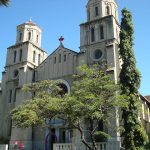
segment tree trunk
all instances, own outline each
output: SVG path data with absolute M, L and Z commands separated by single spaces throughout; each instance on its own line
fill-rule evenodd
M 83 130 L 79 124 L 79 122 L 77 126 L 75 125 L 74 125 L 77 130 L 78 128 L 79 133 L 80 131 L 81 136 L 81 140 L 84 145 L 90 150 L 94 150 L 92 146 L 91 147 L 89 143 L 88 145 L 88 143 L 85 139 L 85 137 L 83 131 Z
M 93 133 L 90 133 L 93 146 L 93 150 L 98 150 L 97 144 L 96 144 Z
M 94 128 L 93 125 L 93 120 L 90 120 L 90 126 L 91 126 L 89 130 L 89 134 L 90 134 L 93 147 L 94 150 L 98 150 L 97 144 L 96 144 L 94 136 L 94 133 L 97 127 Z

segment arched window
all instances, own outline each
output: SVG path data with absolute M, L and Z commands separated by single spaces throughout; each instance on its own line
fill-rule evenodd
M 95 16 L 98 16 L 99 15 L 99 11 L 97 5 L 95 8 Z
M 31 40 L 31 32 L 28 32 L 28 40 Z
M 9 136 L 11 136 L 12 128 L 12 119 L 10 119 L 9 124 L 9 128 L 8 132 Z
M 88 22 L 90 19 L 90 10 L 88 10 Z
M 66 62 L 67 57 L 65 53 L 64 56 L 64 62 Z
M 32 76 L 32 82 L 35 82 L 36 71 L 34 69 Z
M 91 42 L 94 42 L 95 40 L 95 29 L 93 28 L 91 28 Z
M 22 49 L 20 49 L 19 61 L 22 61 Z
M 9 90 L 9 101 L 7 102 L 11 103 L 12 99 L 12 90 Z
M 104 39 L 104 29 L 103 25 L 100 25 L 100 39 Z
M 22 33 L 20 33 L 19 38 L 20 42 L 22 39 Z
M 106 15 L 110 15 L 110 8 L 107 4 L 106 9 Z
M 17 53 L 18 52 L 14 51 L 14 64 L 16 61 L 16 57 Z
M 39 39 L 39 38 L 38 34 L 36 38 L 36 43 L 38 43 Z
M 68 89 L 66 85 L 64 83 L 61 83 L 57 85 L 59 86 L 61 90 L 59 91 L 59 95 L 62 97 L 66 94 L 68 93 Z
M 59 54 L 59 63 L 61 63 L 61 54 Z
M 13 78 L 17 78 L 19 74 L 19 72 L 16 68 L 13 73 Z
M 15 89 L 14 94 L 14 102 L 16 102 L 17 89 Z
M 33 62 L 35 63 L 36 56 L 36 52 L 34 50 L 33 52 Z
M 103 120 L 100 120 L 98 123 L 98 131 L 104 131 L 104 125 Z
M 57 58 L 56 60 L 56 55 L 54 58 L 54 64 L 56 64 Z
M 38 58 L 38 66 L 41 62 L 41 55 L 39 53 Z

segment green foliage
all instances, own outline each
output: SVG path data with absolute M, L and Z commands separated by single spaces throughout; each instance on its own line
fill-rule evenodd
M 112 137 L 108 134 L 104 132 L 100 131 L 96 131 L 94 135 L 96 143 L 97 142 L 108 142 L 106 141 Z
M 134 56 L 133 47 L 134 43 L 133 42 L 133 33 L 134 33 L 132 20 L 132 16 L 130 12 L 128 10 L 124 9 L 122 11 L 122 20 L 121 24 L 120 39 L 120 54 L 123 61 L 122 69 L 120 75 L 120 82 L 124 84 L 121 84 L 122 92 L 128 94 L 130 94 L 130 92 L 135 93 L 137 93 L 140 85 L 140 74 L 137 68 L 136 67 L 136 61 Z
M 114 80 L 112 80 L 113 77 L 100 69 L 98 65 L 96 65 L 91 68 L 86 66 L 79 67 L 78 72 L 81 72 L 77 75 L 74 75 L 74 80 L 71 91 L 72 90 L 70 95 L 67 94 L 63 96 L 59 94 L 61 90 L 59 86 L 59 81 L 43 81 L 29 85 L 24 87 L 24 91 L 29 91 L 33 94 L 32 99 L 26 102 L 12 111 L 12 117 L 16 126 L 22 127 L 26 127 L 34 125 L 42 125 L 47 117 L 47 119 L 59 118 L 66 121 L 66 125 L 71 128 L 77 129 L 80 133 L 82 142 L 91 150 L 95 149 L 96 150 L 97 146 L 95 142 L 97 137 L 103 139 L 108 137 L 107 134 L 101 131 L 97 132 L 98 128 L 98 122 L 101 121 L 106 122 L 110 116 L 110 112 L 116 105 L 116 91 L 118 90 L 118 86 L 114 84 Z M 84 121 L 87 127 L 87 132 L 89 135 L 93 144 L 92 147 L 85 139 L 83 123 Z
M 0 0 L 0 6 L 8 6 L 8 5 L 10 1 L 8 0 Z
M 139 116 L 139 108 L 138 110 L 139 102 L 139 95 L 138 91 L 140 84 L 140 74 L 137 68 L 136 67 L 136 61 L 134 56 L 133 47 L 134 43 L 133 42 L 133 36 L 134 32 L 131 13 L 126 9 L 123 9 L 122 12 L 121 30 L 120 33 L 120 54 L 121 58 L 123 61 L 122 67 L 120 75 L 121 92 L 122 96 L 121 94 L 122 99 L 127 103 L 122 108 L 123 114 L 122 112 L 122 117 L 124 124 L 124 133 L 123 131 L 122 135 L 124 138 L 123 144 L 126 150 L 137 150 L 146 143 L 148 139 L 145 131 L 141 123 L 138 118 Z
M 33 126 L 45 124 L 45 118 L 53 118 L 59 110 L 60 98 L 58 93 L 61 91 L 60 87 L 56 85 L 59 83 L 56 81 L 49 81 L 45 80 L 38 83 L 35 83 L 27 85 L 24 86 L 23 89 L 24 92 L 30 92 L 32 95 L 32 100 L 25 101 L 24 103 L 16 108 L 11 112 L 12 116 L 12 119 L 16 122 L 14 122 L 16 126 L 24 128 L 26 128 L 33 125 Z
M 146 144 L 144 148 L 146 148 L 143 150 L 149 150 L 150 148 L 150 142 Z
M 116 93 L 115 93 L 118 88 L 117 85 L 115 85 L 113 80 L 111 80 L 111 75 L 106 75 L 104 71 L 101 71 L 98 67 L 90 68 L 86 67 L 88 66 L 83 66 L 79 68 L 79 69 L 81 73 L 82 74 L 74 76 L 75 80 L 72 87 L 72 92 L 70 96 L 69 97 L 71 98 L 71 102 L 75 101 L 74 105 L 72 106 L 76 106 L 76 113 L 77 111 L 80 116 L 80 117 L 84 117 L 86 119 L 90 119 L 88 118 L 94 119 L 98 119 L 99 121 L 102 117 L 104 120 L 107 115 L 109 109 L 110 111 L 114 105 L 116 98 Z M 81 111 L 82 109 L 82 113 Z

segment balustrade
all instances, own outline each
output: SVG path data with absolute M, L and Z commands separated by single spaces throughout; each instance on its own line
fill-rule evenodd
M 75 143 L 77 144 L 73 143 L 55 143 L 53 147 L 53 150 L 88 150 L 84 144 L 80 143 Z M 100 143 L 97 143 L 98 149 L 99 150 L 118 150 L 120 149 L 120 145 L 119 142 L 104 142 Z

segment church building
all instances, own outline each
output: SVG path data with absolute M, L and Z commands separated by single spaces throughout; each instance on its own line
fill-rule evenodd
M 63 37 L 59 37 L 60 44 L 49 56 L 46 51 L 41 48 L 41 43 L 42 31 L 39 26 L 31 21 L 26 22 L 17 26 L 16 40 L 15 44 L 7 48 L 7 55 L 5 69 L 2 73 L 2 81 L 0 84 L 0 137 L 9 140 L 10 148 L 13 148 L 15 142 L 18 141 L 24 144 L 26 150 L 43 150 L 49 147 L 48 149 L 52 150 L 50 141 L 47 145 L 48 131 L 46 128 L 33 128 L 21 129 L 14 126 L 10 116 L 10 111 L 31 97 L 29 95 L 21 90 L 24 84 L 45 80 L 59 80 L 66 92 L 70 93 L 72 82 L 73 82 L 72 75 L 76 73 L 76 68 L 79 66 L 84 64 L 91 65 L 95 63 L 107 62 L 107 71 L 113 74 L 115 82 L 117 83 L 121 66 L 120 64 L 118 48 L 119 42 L 119 34 L 120 28 L 118 18 L 118 6 L 115 0 L 88 0 L 86 8 L 87 20 L 85 23 L 80 24 L 80 53 L 68 48 L 63 45 Z M 55 133 L 57 137 L 57 143 L 53 145 L 53 150 L 64 150 L 65 146 L 63 146 L 59 143 L 70 143 L 80 145 L 80 136 L 77 131 L 64 128 L 63 123 L 59 120 L 54 120 L 49 123 L 53 125 L 51 132 Z M 108 132 L 111 136 L 110 142 L 113 146 L 110 150 L 119 150 L 120 146 L 120 136 L 118 132 L 113 130 L 119 126 L 119 120 L 117 110 L 113 112 L 115 117 L 111 121 L 111 127 L 108 128 Z M 107 150 L 105 144 L 101 145 L 102 150 Z M 82 148 L 75 148 L 78 150 Z

